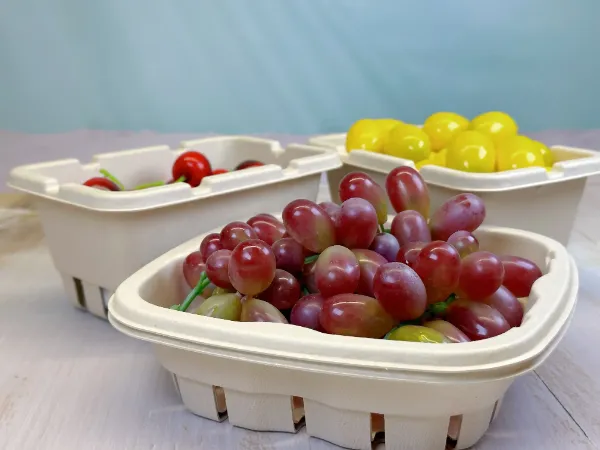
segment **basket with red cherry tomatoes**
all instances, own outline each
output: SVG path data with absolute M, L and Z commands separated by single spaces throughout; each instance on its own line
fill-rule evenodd
M 178 182 L 184 182 L 188 184 L 192 187 L 197 187 L 205 177 L 227 173 L 228 170 L 221 168 L 213 169 L 208 159 L 205 155 L 198 151 L 190 150 L 184 152 L 174 161 L 171 172 L 172 174 L 172 179 L 167 181 L 158 181 L 144 184 L 134 187 L 133 190 L 138 190 L 170 184 Z M 86 186 L 98 189 L 112 191 L 123 191 L 127 190 L 123 184 L 115 176 L 105 169 L 101 169 L 100 172 L 103 176 L 94 177 L 87 180 L 83 183 Z M 238 164 L 233 170 L 235 171 L 264 165 L 262 162 L 254 160 L 247 160 Z
M 230 321 L 287 323 L 325 333 L 368 338 L 433 343 L 458 343 L 491 338 L 521 325 L 524 314 L 524 304 L 536 280 L 542 276 L 541 270 L 533 261 L 513 255 L 495 254 L 481 249 L 474 233 L 485 219 L 485 205 L 477 195 L 463 193 L 449 199 L 430 215 L 430 203 L 428 189 L 419 172 L 403 165 L 391 171 L 382 187 L 361 171 L 346 174 L 339 184 L 340 204 L 326 202 L 318 204 L 305 199 L 294 200 L 284 208 L 281 219 L 266 213 L 256 215 L 246 222 L 238 221 L 227 224 L 220 232 L 206 235 L 198 249 L 187 256 L 183 263 L 183 274 L 191 290 L 181 303 L 170 308 Z M 388 197 L 396 212 L 390 223 L 387 209 Z

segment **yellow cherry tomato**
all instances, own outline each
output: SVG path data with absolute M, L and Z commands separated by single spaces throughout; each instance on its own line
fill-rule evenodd
M 525 136 L 518 135 L 504 139 L 498 147 L 498 153 L 497 166 L 499 171 L 504 171 L 532 167 L 545 167 L 543 156 L 533 141 Z
M 421 161 L 415 164 L 416 168 L 419 170 L 426 165 L 434 165 L 444 167 L 446 166 L 446 161 L 447 149 L 443 149 L 438 152 L 432 152 L 428 158 Z
M 447 148 L 443 148 L 434 154 L 435 161 L 437 162 L 437 165 L 445 167 L 447 163 Z
M 346 150 L 349 151 L 357 149 L 361 149 L 381 153 L 383 146 L 385 133 L 382 133 L 381 124 L 373 119 L 360 119 L 353 124 L 347 132 L 346 141 Z
M 482 173 L 490 173 L 495 171 L 496 163 L 496 148 L 491 138 L 487 134 L 472 130 L 468 130 L 460 133 L 454 138 L 447 148 L 446 163 L 446 167 L 467 172 Z
M 422 129 L 414 125 L 400 124 L 394 127 L 390 130 L 384 147 L 383 152 L 389 155 L 397 157 L 411 160 L 415 162 L 421 161 L 428 158 L 431 152 L 431 146 L 429 137 Z
M 544 165 L 548 167 L 552 167 L 554 163 L 554 160 L 553 155 L 551 151 L 546 145 L 541 142 L 534 140 L 532 140 L 533 145 L 539 150 L 543 157 L 544 161 Z
M 354 123 L 348 131 L 346 138 L 346 150 L 349 151 L 357 149 L 361 149 L 380 153 L 383 148 L 390 129 L 403 122 L 393 119 L 389 119 L 361 119 Z
M 428 135 L 430 139 L 432 151 L 436 152 L 447 146 L 452 139 L 459 133 L 468 129 L 470 120 L 458 114 L 450 112 L 436 112 L 427 118 L 423 125 L 423 129 Z
M 491 111 L 479 115 L 472 119 L 469 126 L 469 129 L 479 131 L 489 135 L 496 144 L 505 138 L 516 135 L 518 131 L 518 126 L 512 117 L 503 112 Z

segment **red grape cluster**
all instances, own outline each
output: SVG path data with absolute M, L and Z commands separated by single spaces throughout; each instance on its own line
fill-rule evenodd
M 185 182 L 193 187 L 199 186 L 203 178 L 213 176 L 229 172 L 228 170 L 220 168 L 216 169 L 212 169 L 211 164 L 204 154 L 193 150 L 182 153 L 174 162 L 172 168 L 172 179 L 166 182 L 162 181 L 158 181 L 137 186 L 132 190 L 138 190 L 170 184 L 177 182 Z M 100 173 L 104 176 L 89 178 L 82 185 L 101 190 L 116 191 L 122 191 L 126 190 L 123 184 L 113 175 L 105 169 L 101 169 Z M 265 165 L 262 162 L 254 160 L 246 160 L 236 165 L 234 171 Z
M 184 260 L 183 273 L 192 291 L 186 300 L 172 308 L 185 311 L 197 295 L 209 296 L 194 310 L 198 314 L 230 320 L 289 323 L 326 333 L 349 336 L 435 343 L 456 343 L 493 337 L 521 324 L 525 312 L 520 298 L 529 296 L 533 283 L 543 274 L 535 263 L 521 257 L 498 255 L 479 249 L 479 243 L 473 233 L 485 219 L 485 206 L 478 196 L 466 193 L 450 198 L 429 217 L 429 191 L 419 172 L 409 167 L 397 167 L 388 174 L 384 189 L 364 173 L 354 172 L 344 176 L 339 185 L 340 205 L 329 202 L 319 204 L 303 199 L 294 200 L 284 208 L 281 221 L 269 214 L 260 214 L 244 222 L 230 222 L 220 232 L 206 235 L 199 248 Z M 397 212 L 387 229 L 387 197 Z

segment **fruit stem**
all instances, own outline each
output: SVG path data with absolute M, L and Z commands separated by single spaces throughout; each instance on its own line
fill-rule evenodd
M 165 185 L 165 182 L 161 181 L 156 181 L 158 182 L 154 182 L 142 184 L 134 188 L 134 190 L 140 190 L 153 187 L 161 186 Z
M 100 169 L 99 172 L 107 178 L 115 183 L 121 190 L 125 190 L 125 188 L 123 184 L 113 175 L 107 170 L 105 169 Z
M 185 176 L 181 176 L 176 180 L 175 179 L 174 183 L 183 182 L 185 182 L 186 178 Z
M 302 289 L 303 294 L 306 295 L 310 295 L 310 293 L 309 289 L 305 286 L 303 286 Z
M 446 312 L 450 304 L 456 300 L 455 294 L 451 294 L 445 301 L 440 302 L 431 304 L 428 308 L 426 314 L 429 313 L 435 316 L 443 316 Z
M 178 310 L 184 312 L 188 309 L 190 305 L 194 300 L 210 283 L 210 281 L 207 277 L 206 272 L 202 272 L 202 274 L 197 284 L 190 292 L 184 301 L 179 307 Z
M 383 234 L 384 233 L 386 232 L 386 228 L 385 230 L 384 224 L 380 224 L 379 227 L 380 225 L 380 230 Z
M 317 260 L 319 256 L 318 253 L 317 255 L 313 255 L 309 256 L 304 259 L 304 264 L 309 264 Z

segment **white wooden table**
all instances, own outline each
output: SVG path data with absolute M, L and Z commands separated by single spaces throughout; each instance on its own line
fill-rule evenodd
M 58 274 L 54 269 L 36 217 L 20 198 L 8 208 L 0 209 L 0 450 L 134 449 L 273 450 L 333 450 L 337 447 L 303 434 L 258 433 L 235 428 L 226 423 L 219 424 L 194 416 L 183 408 L 168 374 L 155 361 L 149 345 L 124 336 L 112 329 L 108 323 L 71 307 L 65 298 Z M 499 417 L 476 449 L 481 450 L 555 450 L 600 449 L 600 177 L 589 181 L 569 247 L 578 264 L 581 281 L 579 303 L 569 332 L 547 362 L 535 372 L 518 379 L 508 392 Z

